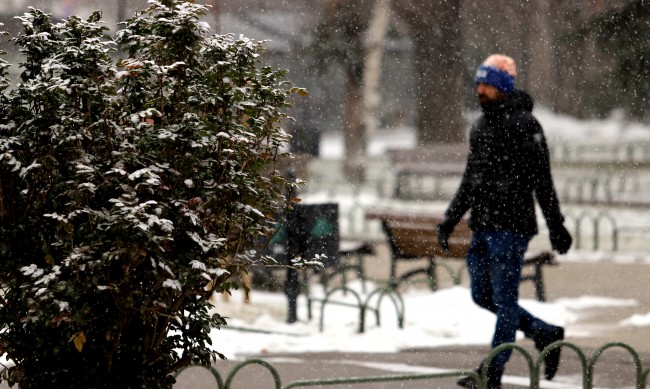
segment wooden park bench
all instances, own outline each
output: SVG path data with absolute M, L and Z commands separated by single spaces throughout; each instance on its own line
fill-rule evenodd
M 467 144 L 463 143 L 431 145 L 414 149 L 400 150 L 389 150 L 388 154 L 391 161 L 391 168 L 395 175 L 395 184 L 393 196 L 400 199 L 428 199 L 444 197 L 443 183 L 450 180 L 459 181 L 464 171 L 468 150 Z
M 443 221 L 443 216 L 434 214 L 415 214 L 402 211 L 370 210 L 365 214 L 367 219 L 379 219 L 388 238 L 391 254 L 390 284 L 395 287 L 406 281 L 417 274 L 426 274 L 432 290 L 437 290 L 437 280 L 436 271 L 437 265 L 445 265 L 437 259 L 443 258 L 464 260 L 471 238 L 471 233 L 467 219 L 463 219 L 456 227 L 449 240 L 450 250 L 446 251 L 440 247 L 437 237 L 437 225 Z M 545 301 L 543 273 L 543 266 L 553 266 L 558 264 L 552 252 L 526 252 L 523 263 L 524 269 L 532 268 L 530 272 L 522 275 L 520 280 L 533 282 L 536 295 L 538 301 Z M 397 266 L 400 261 L 425 260 L 426 264 L 422 267 L 398 275 Z M 450 267 L 445 266 L 455 284 L 460 282 L 460 275 L 454 272 Z

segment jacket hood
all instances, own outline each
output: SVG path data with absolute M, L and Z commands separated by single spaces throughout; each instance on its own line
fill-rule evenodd
M 532 112 L 534 105 L 534 99 L 525 91 L 516 89 L 506 101 L 493 101 L 481 106 L 481 108 L 486 115 L 491 116 L 498 116 L 510 112 L 514 112 L 524 110 L 530 112 Z
M 527 111 L 532 112 L 534 105 L 534 101 L 532 97 L 526 92 L 522 90 L 515 90 L 511 96 L 510 101 L 516 108 L 523 109 Z

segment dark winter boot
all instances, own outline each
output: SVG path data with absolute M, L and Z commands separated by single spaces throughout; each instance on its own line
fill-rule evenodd
M 564 330 L 562 327 L 550 326 L 547 329 L 541 330 L 534 336 L 535 348 L 541 352 L 548 346 L 553 343 L 564 339 Z M 544 359 L 545 369 L 545 378 L 548 380 L 552 380 L 556 374 L 559 366 L 561 348 L 557 348 L 548 353 Z
M 502 374 L 496 372 L 492 369 L 488 369 L 487 385 L 487 389 L 501 389 L 501 378 Z M 478 384 L 472 376 L 468 376 L 462 378 L 457 381 L 457 385 L 465 388 L 472 389 L 478 389 Z M 482 366 L 482 362 L 478 369 L 475 370 L 480 377 L 481 374 Z

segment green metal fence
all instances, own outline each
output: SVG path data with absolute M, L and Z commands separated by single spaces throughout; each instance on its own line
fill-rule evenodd
M 392 303 L 396 311 L 397 319 L 399 328 L 403 328 L 404 320 L 404 314 L 405 308 L 403 300 L 400 294 L 392 288 L 381 288 L 373 290 L 364 300 L 356 291 L 344 286 L 336 287 L 330 290 L 325 294 L 324 298 L 320 300 L 322 302 L 320 314 L 319 329 L 321 333 L 324 328 L 325 307 L 329 304 L 344 305 L 359 309 L 359 333 L 365 332 L 365 315 L 368 310 L 372 311 L 375 315 L 376 325 L 379 326 L 381 322 L 380 313 L 380 308 L 382 301 L 386 296 Z M 356 300 L 356 304 L 350 304 L 331 300 L 331 297 L 337 292 L 341 292 L 350 293 Z M 318 299 L 309 298 L 314 302 Z M 374 300 L 375 306 L 370 306 Z
M 474 371 L 458 370 L 438 373 L 390 375 L 336 378 L 292 381 L 283 386 L 278 371 L 269 363 L 261 359 L 251 359 L 241 362 L 231 369 L 224 381 L 218 371 L 212 367 L 207 367 L 215 379 L 215 389 L 230 389 L 237 374 L 244 368 L 250 365 L 260 365 L 269 371 L 274 382 L 276 389 L 288 389 L 319 386 L 329 386 L 345 384 L 349 385 L 369 383 L 388 382 L 407 382 L 419 380 L 432 380 L 466 376 L 471 376 L 477 381 L 479 389 L 484 389 L 486 369 L 492 359 L 500 352 L 511 349 L 521 354 L 525 360 L 528 366 L 531 389 L 539 389 L 541 366 L 546 355 L 557 348 L 567 349 L 575 353 L 582 369 L 582 389 L 592 389 L 594 374 L 599 360 L 603 353 L 610 349 L 615 348 L 623 349 L 629 353 L 635 368 L 635 389 L 644 389 L 650 372 L 650 367 L 643 367 L 639 354 L 630 346 L 621 342 L 613 342 L 607 343 L 595 350 L 590 358 L 575 344 L 565 341 L 558 341 L 545 348 L 535 360 L 525 348 L 513 343 L 503 344 L 493 349 L 485 359 L 484 368 L 480 375 Z M 177 375 L 181 375 L 182 369 Z

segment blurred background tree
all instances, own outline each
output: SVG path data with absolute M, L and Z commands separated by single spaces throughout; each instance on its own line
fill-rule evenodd
M 465 125 L 462 115 L 464 109 L 463 98 L 464 94 L 463 90 L 466 86 L 462 85 L 464 70 L 462 58 L 461 0 L 450 0 L 442 2 L 427 2 L 415 0 L 393 0 L 395 12 L 409 26 L 409 36 L 414 43 L 413 60 L 417 74 L 416 101 L 418 117 L 416 126 L 420 145 L 443 143 L 456 143 L 463 140 Z
M 292 79 L 310 91 L 310 97 L 297 104 L 292 113 L 298 121 L 290 126 L 296 138 L 291 145 L 317 155 L 319 135 L 328 132 L 345 132 L 346 170 L 350 179 L 363 179 L 362 159 L 367 151 L 367 132 L 375 129 L 411 128 L 417 135 L 419 145 L 462 142 L 468 125 L 464 114 L 476 108 L 472 78 L 476 66 L 490 53 L 501 52 L 513 56 L 519 65 L 518 86 L 530 92 L 538 106 L 581 118 L 604 117 L 618 109 L 635 118 L 647 117 L 647 76 L 642 58 L 647 58 L 647 0 L 533 0 L 524 2 L 516 0 L 450 0 L 438 2 L 419 0 L 325 0 L 318 2 L 306 0 L 240 0 L 236 2 L 205 0 L 213 9 L 205 18 L 216 31 L 242 33 L 255 39 L 270 39 L 264 56 L 271 64 L 289 69 Z M 63 16 L 64 4 L 80 13 L 100 7 L 111 29 L 120 15 L 143 7 L 147 0 L 31 0 L 30 4 Z M 374 9 L 391 10 L 385 32 L 378 77 L 364 74 L 367 59 L 378 46 L 369 45 Z M 11 16 L 24 11 L 19 7 L 9 8 L 8 4 L 27 5 L 23 0 L 0 4 L 0 20 L 12 24 Z M 378 108 L 368 115 L 367 101 L 380 101 Z M 365 85 L 365 80 L 377 78 L 379 86 Z M 367 96 L 377 90 L 379 98 Z M 575 34 L 588 31 L 579 40 Z
M 603 78 L 608 78 L 614 81 L 611 89 L 606 90 L 610 94 L 622 94 L 621 98 L 624 105 L 632 116 L 638 119 L 644 118 L 650 110 L 650 0 L 634 0 L 622 8 L 609 10 L 593 18 L 583 25 L 575 35 L 583 41 L 587 40 L 591 37 L 595 37 L 597 46 L 605 54 L 613 59 L 615 66 L 603 72 Z

